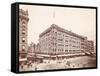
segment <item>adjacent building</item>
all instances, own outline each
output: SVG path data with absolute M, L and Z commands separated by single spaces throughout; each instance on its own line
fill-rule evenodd
M 87 42 L 87 51 L 92 52 L 94 52 L 94 44 L 93 46 L 94 42 L 89 40 Z
M 20 65 L 25 64 L 27 61 L 27 46 L 28 48 L 27 41 L 27 32 L 28 28 L 27 30 L 29 18 L 28 17 L 28 11 L 25 11 L 21 9 L 19 9 L 19 61 Z
M 36 48 L 36 44 L 32 42 L 28 47 L 28 49 L 27 54 L 31 55 L 35 52 Z
M 36 49 L 36 54 L 40 54 L 41 52 L 40 48 L 40 44 L 38 43 L 37 42 Z
M 32 42 L 28 47 L 27 54 L 27 61 L 29 62 L 30 61 L 34 61 L 35 56 L 34 58 L 36 49 L 36 44 Z

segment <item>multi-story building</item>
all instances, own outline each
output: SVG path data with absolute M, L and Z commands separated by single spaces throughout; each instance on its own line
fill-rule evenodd
M 27 55 L 27 61 L 34 61 L 34 59 L 36 48 L 36 44 L 34 44 L 33 42 L 28 46 Z
M 37 43 L 36 48 L 36 53 L 38 54 L 42 53 L 40 51 L 40 45 L 41 44 Z
M 37 62 L 35 61 L 41 62 L 43 58 L 44 57 L 41 57 L 40 53 L 41 55 L 40 51 L 40 47 L 39 43 L 35 44 L 32 42 L 28 47 L 27 58 L 27 62 Z
M 23 63 L 24 65 L 27 60 L 27 30 L 29 18 L 28 17 L 28 11 L 25 11 L 21 9 L 19 9 L 19 63 L 22 64 Z
M 54 24 L 52 24 L 51 27 L 50 27 L 43 32 L 39 35 L 39 39 L 40 49 L 41 53 L 51 55 L 56 55 L 63 54 L 61 55 L 68 54 L 76 54 L 85 52 L 87 48 L 86 49 L 86 45 L 87 37 L 82 36 L 74 33 L 70 31 L 64 29 Z
M 36 48 L 36 44 L 35 44 L 32 42 L 28 47 L 27 55 L 28 54 L 29 55 L 33 55 L 31 54 L 35 53 Z
M 94 42 L 93 41 L 87 40 L 87 51 L 90 52 L 94 52 L 94 44 L 93 46 Z

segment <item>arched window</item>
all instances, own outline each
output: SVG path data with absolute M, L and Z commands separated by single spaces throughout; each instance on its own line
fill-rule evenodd
M 22 45 L 22 49 L 25 49 L 25 47 L 26 46 Z
M 23 30 L 22 33 L 23 34 L 25 35 L 25 30 Z
M 25 42 L 25 38 L 23 36 L 22 41 L 23 42 Z
M 24 29 L 24 32 L 26 28 L 26 24 L 24 20 L 22 23 L 22 32 Z
M 25 45 L 22 45 L 22 51 L 25 51 Z
M 25 49 L 22 49 L 22 51 L 25 51 Z

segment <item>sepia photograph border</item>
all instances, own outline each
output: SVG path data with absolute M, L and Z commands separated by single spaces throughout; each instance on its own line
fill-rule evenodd
M 98 63 L 97 65 L 98 61 L 97 62 L 98 58 L 98 50 L 97 52 L 98 48 L 97 50 L 98 46 L 98 40 L 97 36 L 98 32 L 97 33 L 98 29 L 98 17 L 97 19 L 98 15 L 98 11 L 97 7 L 91 6 L 82 6 L 72 5 L 68 5 L 54 4 L 50 4 L 36 3 L 29 3 L 21 2 L 18 2 L 11 4 L 11 72 L 18 73 L 26 73 L 41 72 L 49 72 L 58 71 L 62 71 L 77 70 L 84 70 L 93 69 L 97 69 Z M 96 36 L 95 35 L 96 39 L 96 67 L 91 67 L 81 68 L 77 68 L 63 69 L 59 69 L 45 70 L 30 71 L 19 71 L 19 5 L 30 5 L 45 6 L 59 7 L 63 7 L 78 8 L 93 9 L 97 10 L 96 11 L 96 17 L 95 15 L 96 19 L 96 25 L 95 23 L 96 27 L 95 25 L 96 28 L 96 32 L 95 30 Z

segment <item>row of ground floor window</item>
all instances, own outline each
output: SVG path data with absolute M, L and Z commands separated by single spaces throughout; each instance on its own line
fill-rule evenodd
M 38 53 L 49 53 L 47 54 L 52 53 L 76 53 L 81 52 L 85 52 L 85 50 L 69 50 L 57 49 L 59 50 L 54 49 L 52 50 L 48 50 L 50 51 L 45 50 Z

